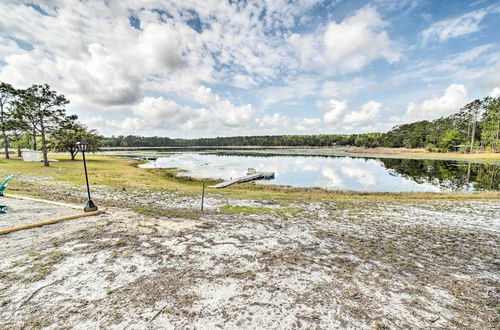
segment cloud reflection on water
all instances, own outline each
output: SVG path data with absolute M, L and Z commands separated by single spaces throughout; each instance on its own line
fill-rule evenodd
M 440 187 L 428 182 L 418 183 L 407 176 L 403 177 L 399 173 L 387 169 L 383 162 L 377 159 L 342 157 L 304 157 L 296 156 L 292 157 L 280 156 L 267 157 L 257 156 L 225 156 L 189 153 L 181 153 L 159 158 L 155 161 L 141 166 L 146 167 L 180 168 L 187 172 L 179 174 L 200 178 L 213 178 L 225 180 L 242 176 L 246 174 L 248 168 L 254 168 L 258 171 L 275 172 L 275 179 L 268 181 L 258 181 L 258 183 L 267 184 L 287 185 L 297 187 L 317 187 L 334 190 L 374 191 L 387 192 L 430 191 L 443 191 Z

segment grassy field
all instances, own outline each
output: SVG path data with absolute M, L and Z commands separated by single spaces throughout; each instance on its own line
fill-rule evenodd
M 90 155 L 87 162 L 90 185 L 101 185 L 126 189 L 133 189 L 167 191 L 173 191 L 187 195 L 195 195 L 200 193 L 202 180 L 208 186 L 217 182 L 211 179 L 203 180 L 175 177 L 179 170 L 175 169 L 144 169 L 136 166 L 142 162 L 124 158 L 117 158 L 99 155 Z M 458 193 L 367 193 L 343 191 L 329 191 L 313 188 L 295 188 L 276 186 L 259 185 L 250 183 L 233 186 L 229 188 L 219 190 L 207 188 L 207 193 L 216 194 L 221 197 L 268 199 L 291 200 L 323 200 L 356 199 L 422 200 L 431 199 L 495 199 L 500 197 L 500 192 L 485 192 L 472 194 Z M 10 160 L 0 160 L 0 175 L 4 177 L 12 174 L 17 175 L 43 177 L 50 177 L 56 180 L 81 185 L 85 184 L 82 161 L 71 161 L 69 157 L 58 155 L 51 155 L 50 158 L 59 159 L 58 163 L 51 163 L 50 168 L 38 163 L 23 162 L 20 158 L 14 158 Z M 9 188 L 27 192 L 36 191 L 36 187 L 27 187 L 13 179 Z

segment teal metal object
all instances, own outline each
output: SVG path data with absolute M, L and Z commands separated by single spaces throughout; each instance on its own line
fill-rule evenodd
M 0 206 L 0 214 L 5 214 L 6 212 L 7 206 L 1 205 Z
M 0 186 L 0 196 L 3 196 L 3 193 L 5 189 L 6 189 L 8 185 L 8 181 L 12 179 L 13 176 L 12 175 L 8 177 L 7 177 Z

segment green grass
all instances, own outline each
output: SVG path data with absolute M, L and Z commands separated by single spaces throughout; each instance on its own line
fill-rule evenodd
M 220 207 L 220 211 L 223 213 L 228 214 L 237 214 L 241 213 L 256 214 L 268 214 L 275 213 L 274 209 L 266 207 L 260 207 L 240 206 L 224 205 Z
M 291 207 L 287 207 L 283 209 L 275 209 L 275 212 L 280 215 L 284 216 L 291 215 L 289 216 L 294 216 L 298 215 L 304 211 L 306 211 L 302 208 Z
M 201 181 L 189 178 L 177 178 L 176 175 L 180 171 L 175 169 L 145 169 L 137 167 L 142 161 L 104 156 L 91 155 L 87 157 L 87 163 L 90 185 L 103 185 L 116 187 L 126 189 L 143 189 L 160 190 L 181 191 L 188 194 L 194 194 L 201 192 Z M 16 157 L 10 160 L 1 160 L 0 175 L 5 176 L 12 174 L 19 175 L 51 177 L 57 180 L 81 185 L 85 185 L 85 178 L 83 174 L 83 165 L 81 161 L 71 161 L 69 157 L 58 155 L 51 155 L 48 157 L 57 159 L 61 161 L 57 163 L 51 163 L 49 168 L 38 163 L 24 162 L 20 159 Z M 11 180 L 10 187 L 16 187 L 16 180 Z M 208 185 L 216 181 L 207 181 Z
M 120 246 L 122 246 L 127 244 L 126 240 L 123 239 L 119 239 L 115 241 L 115 245 Z
M 151 216 L 163 217 L 176 218 L 195 219 L 198 217 L 198 213 L 190 212 L 174 209 L 169 209 L 159 208 L 148 205 L 136 206 L 131 209 L 140 214 Z
M 12 261 L 11 267 L 26 267 L 23 271 L 25 278 L 24 280 L 28 282 L 33 282 L 41 280 L 46 277 L 55 270 L 54 266 L 65 258 L 68 254 L 64 252 L 58 251 L 54 251 L 43 254 L 39 253 L 35 251 L 29 251 L 27 254 L 27 258 L 13 262 Z

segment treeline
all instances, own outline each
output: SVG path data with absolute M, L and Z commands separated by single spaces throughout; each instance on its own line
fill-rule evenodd
M 483 151 L 499 152 L 500 148 L 500 98 L 487 97 L 481 100 L 476 100 L 459 109 L 455 114 L 432 121 L 425 120 L 397 126 L 386 133 L 344 134 L 243 136 L 189 139 L 172 139 L 167 137 L 115 136 L 104 138 L 95 131 L 78 122 L 76 115 L 67 115 L 65 108 L 69 102 L 64 95 L 59 94 L 47 85 L 34 85 L 26 89 L 15 89 L 9 84 L 0 81 L 0 141 L 5 153 L 5 157 L 9 159 L 9 148 L 17 148 L 20 155 L 20 149 L 42 150 L 45 165 L 48 166 L 47 152 L 51 150 L 69 152 L 73 160 L 77 152 L 75 143 L 85 139 L 89 144 L 90 151 L 97 151 L 100 146 L 111 147 L 164 147 L 175 146 L 179 147 L 198 146 L 315 146 L 324 147 L 337 146 L 425 148 L 431 151 L 447 151 L 454 150 L 466 152 Z
M 446 151 L 455 150 L 471 152 L 476 151 L 483 151 L 496 152 L 500 151 L 500 97 L 495 98 L 487 97 L 481 100 L 476 100 L 463 107 L 456 113 L 450 116 L 431 121 L 420 121 L 408 124 L 396 126 L 391 130 L 381 136 L 377 142 L 379 146 L 390 147 L 425 148 L 431 151 Z
M 151 147 L 174 146 L 180 147 L 193 146 L 328 146 L 337 145 L 342 146 L 353 145 L 357 135 L 325 135 L 287 135 L 265 136 L 245 136 L 223 137 L 210 138 L 188 139 L 173 139 L 162 137 L 146 137 L 129 135 L 106 138 L 103 141 L 103 145 L 109 147 Z M 370 134 L 362 134 L 369 136 L 376 136 L 380 133 L 372 133 Z
M 187 139 L 173 139 L 165 137 L 146 137 L 130 135 L 126 136 L 114 136 L 103 139 L 103 146 L 110 147 L 161 147 L 175 146 L 179 147 L 192 146 L 354 146 L 371 148 L 376 147 L 386 147 L 425 148 L 431 151 L 438 151 L 442 152 L 454 150 L 471 152 L 479 150 L 484 151 L 499 152 L 500 148 L 500 98 L 487 97 L 481 100 L 476 100 L 459 109 L 457 113 L 450 116 L 431 121 L 426 120 L 397 126 L 386 133 L 346 134 L 296 135 L 252 136 L 245 136 Z
M 84 140 L 89 143 L 89 151 L 97 151 L 103 138 L 95 130 L 91 130 L 77 121 L 78 117 L 74 115 L 67 115 L 65 108 L 69 102 L 64 95 L 59 94 L 47 85 L 33 85 L 26 89 L 16 89 L 8 83 L 0 82 L 0 124 L 1 142 L 6 158 L 10 158 L 9 148 L 17 148 L 19 157 L 22 149 L 42 150 L 45 167 L 49 165 L 47 154 L 49 150 L 69 152 L 73 160 L 78 151 L 75 146 L 76 142 Z

